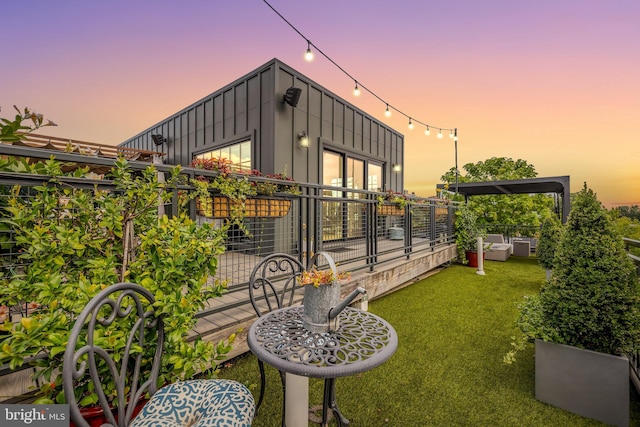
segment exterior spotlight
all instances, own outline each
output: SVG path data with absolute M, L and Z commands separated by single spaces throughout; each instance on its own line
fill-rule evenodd
M 296 107 L 300 97 L 302 90 L 302 89 L 294 87 L 291 87 L 286 90 L 286 92 L 284 96 L 284 102 L 289 105 L 293 107 Z
M 298 134 L 298 143 L 300 148 L 308 148 L 309 146 L 309 138 L 307 132 L 308 131 L 302 131 L 302 132 Z
M 401 164 L 396 163 L 398 164 L 393 164 L 392 169 L 393 171 L 397 173 L 401 172 L 402 168 Z
M 159 134 L 152 134 L 151 137 L 152 140 L 156 146 L 161 146 L 165 141 L 166 143 L 166 138 Z

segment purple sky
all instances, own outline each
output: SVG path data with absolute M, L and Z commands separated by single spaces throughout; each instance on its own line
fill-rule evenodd
M 493 1 L 269 0 L 271 4 L 316 45 L 354 77 L 386 101 L 420 121 L 438 127 L 459 129 L 459 166 L 497 156 L 521 158 L 536 166 L 539 176 L 570 175 L 574 192 L 586 181 L 606 205 L 640 203 L 640 2 L 633 0 L 597 1 Z M 10 1 L 2 6 L 3 23 L 0 29 L 0 117 L 13 116 L 12 105 L 28 106 L 60 124 L 41 133 L 115 145 L 276 57 L 404 134 L 406 188 L 423 196 L 434 195 L 434 186 L 454 162 L 453 141 L 424 135 L 423 128 L 407 129 L 407 119 L 397 114 L 384 118 L 384 104 L 365 93 L 356 99 L 352 94 L 353 82 L 319 54 L 311 64 L 302 59 L 307 43 L 260 0 L 108 1 Z

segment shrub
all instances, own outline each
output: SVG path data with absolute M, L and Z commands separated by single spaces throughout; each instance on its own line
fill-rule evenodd
M 639 336 L 638 279 L 633 265 L 624 249 L 622 238 L 617 232 L 606 210 L 597 199 L 596 194 L 585 185 L 583 189 L 576 195 L 566 227 L 560 238 L 553 263 L 554 277 L 543 288 L 540 295 L 544 320 L 556 333 L 555 342 L 609 354 L 621 354 L 630 350 L 633 343 Z
M 466 205 L 461 205 L 456 212 L 455 228 L 456 242 L 459 260 L 464 264 L 467 264 L 466 252 L 475 252 L 477 248 L 477 238 L 486 236 L 486 231 L 478 223 L 476 214 Z
M 504 361 L 511 364 L 516 353 L 529 340 L 538 339 L 609 354 L 619 355 L 629 352 L 640 337 L 639 283 L 634 266 L 624 250 L 622 238 L 617 232 L 607 212 L 597 199 L 595 193 L 585 185 L 572 201 L 572 208 L 567 223 L 560 236 L 554 258 L 553 267 L 554 275 L 542 288 L 539 296 L 529 297 L 520 307 L 520 315 L 517 324 L 522 333 L 519 339 L 514 338 L 513 349 L 505 356 Z
M 550 215 L 541 223 L 540 238 L 536 250 L 536 254 L 540 264 L 544 269 L 551 270 L 553 267 L 553 262 L 558 241 L 562 231 L 562 225 L 559 220 L 555 215 Z

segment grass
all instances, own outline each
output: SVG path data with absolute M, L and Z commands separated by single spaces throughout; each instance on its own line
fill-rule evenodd
M 370 302 L 369 310 L 385 319 L 395 327 L 399 337 L 398 351 L 380 367 L 360 375 L 338 379 L 336 391 L 339 405 L 353 426 L 589 426 L 596 426 L 601 424 L 537 401 L 534 397 L 534 371 L 533 346 L 518 354 L 518 360 L 511 366 L 503 364 L 502 358 L 510 348 L 511 337 L 514 333 L 513 322 L 517 314 L 516 304 L 526 295 L 536 293 L 544 281 L 544 271 L 534 258 L 511 257 L 507 263 L 485 262 L 486 277 L 477 275 L 474 269 L 458 265 L 450 266 L 439 273 L 385 297 Z M 272 368 L 268 370 L 266 397 L 254 423 L 255 427 L 280 425 L 282 395 L 278 372 Z M 244 355 L 221 371 L 221 377 L 235 379 L 248 385 L 257 398 L 259 389 L 259 375 L 254 355 Z M 322 381 L 310 379 L 310 404 L 321 403 Z M 640 425 L 640 408 L 639 399 L 632 387 L 632 425 Z

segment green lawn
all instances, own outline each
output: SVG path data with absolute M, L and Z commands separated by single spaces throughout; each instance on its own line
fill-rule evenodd
M 601 423 L 574 415 L 535 400 L 533 346 L 520 353 L 517 362 L 510 366 L 502 364 L 503 355 L 510 349 L 510 337 L 514 334 L 513 323 L 517 313 L 516 305 L 524 295 L 536 293 L 544 280 L 545 274 L 535 258 L 511 257 L 507 263 L 487 261 L 485 265 L 486 276 L 475 275 L 475 269 L 458 265 L 453 265 L 436 274 L 388 296 L 370 302 L 368 310 L 388 320 L 398 332 L 399 346 L 395 355 L 378 368 L 357 376 L 337 380 L 338 404 L 353 426 L 373 427 L 381 426 L 595 426 Z M 262 407 L 253 426 L 279 426 L 282 400 L 279 377 L 275 369 L 268 367 L 267 393 Z M 250 354 L 233 361 L 232 366 L 222 370 L 221 377 L 236 379 L 248 385 L 257 398 L 259 385 L 259 375 L 255 358 Z M 310 401 L 312 405 L 321 403 L 322 381 L 310 379 Z M 640 425 L 640 406 L 637 394 L 632 389 L 632 425 Z

